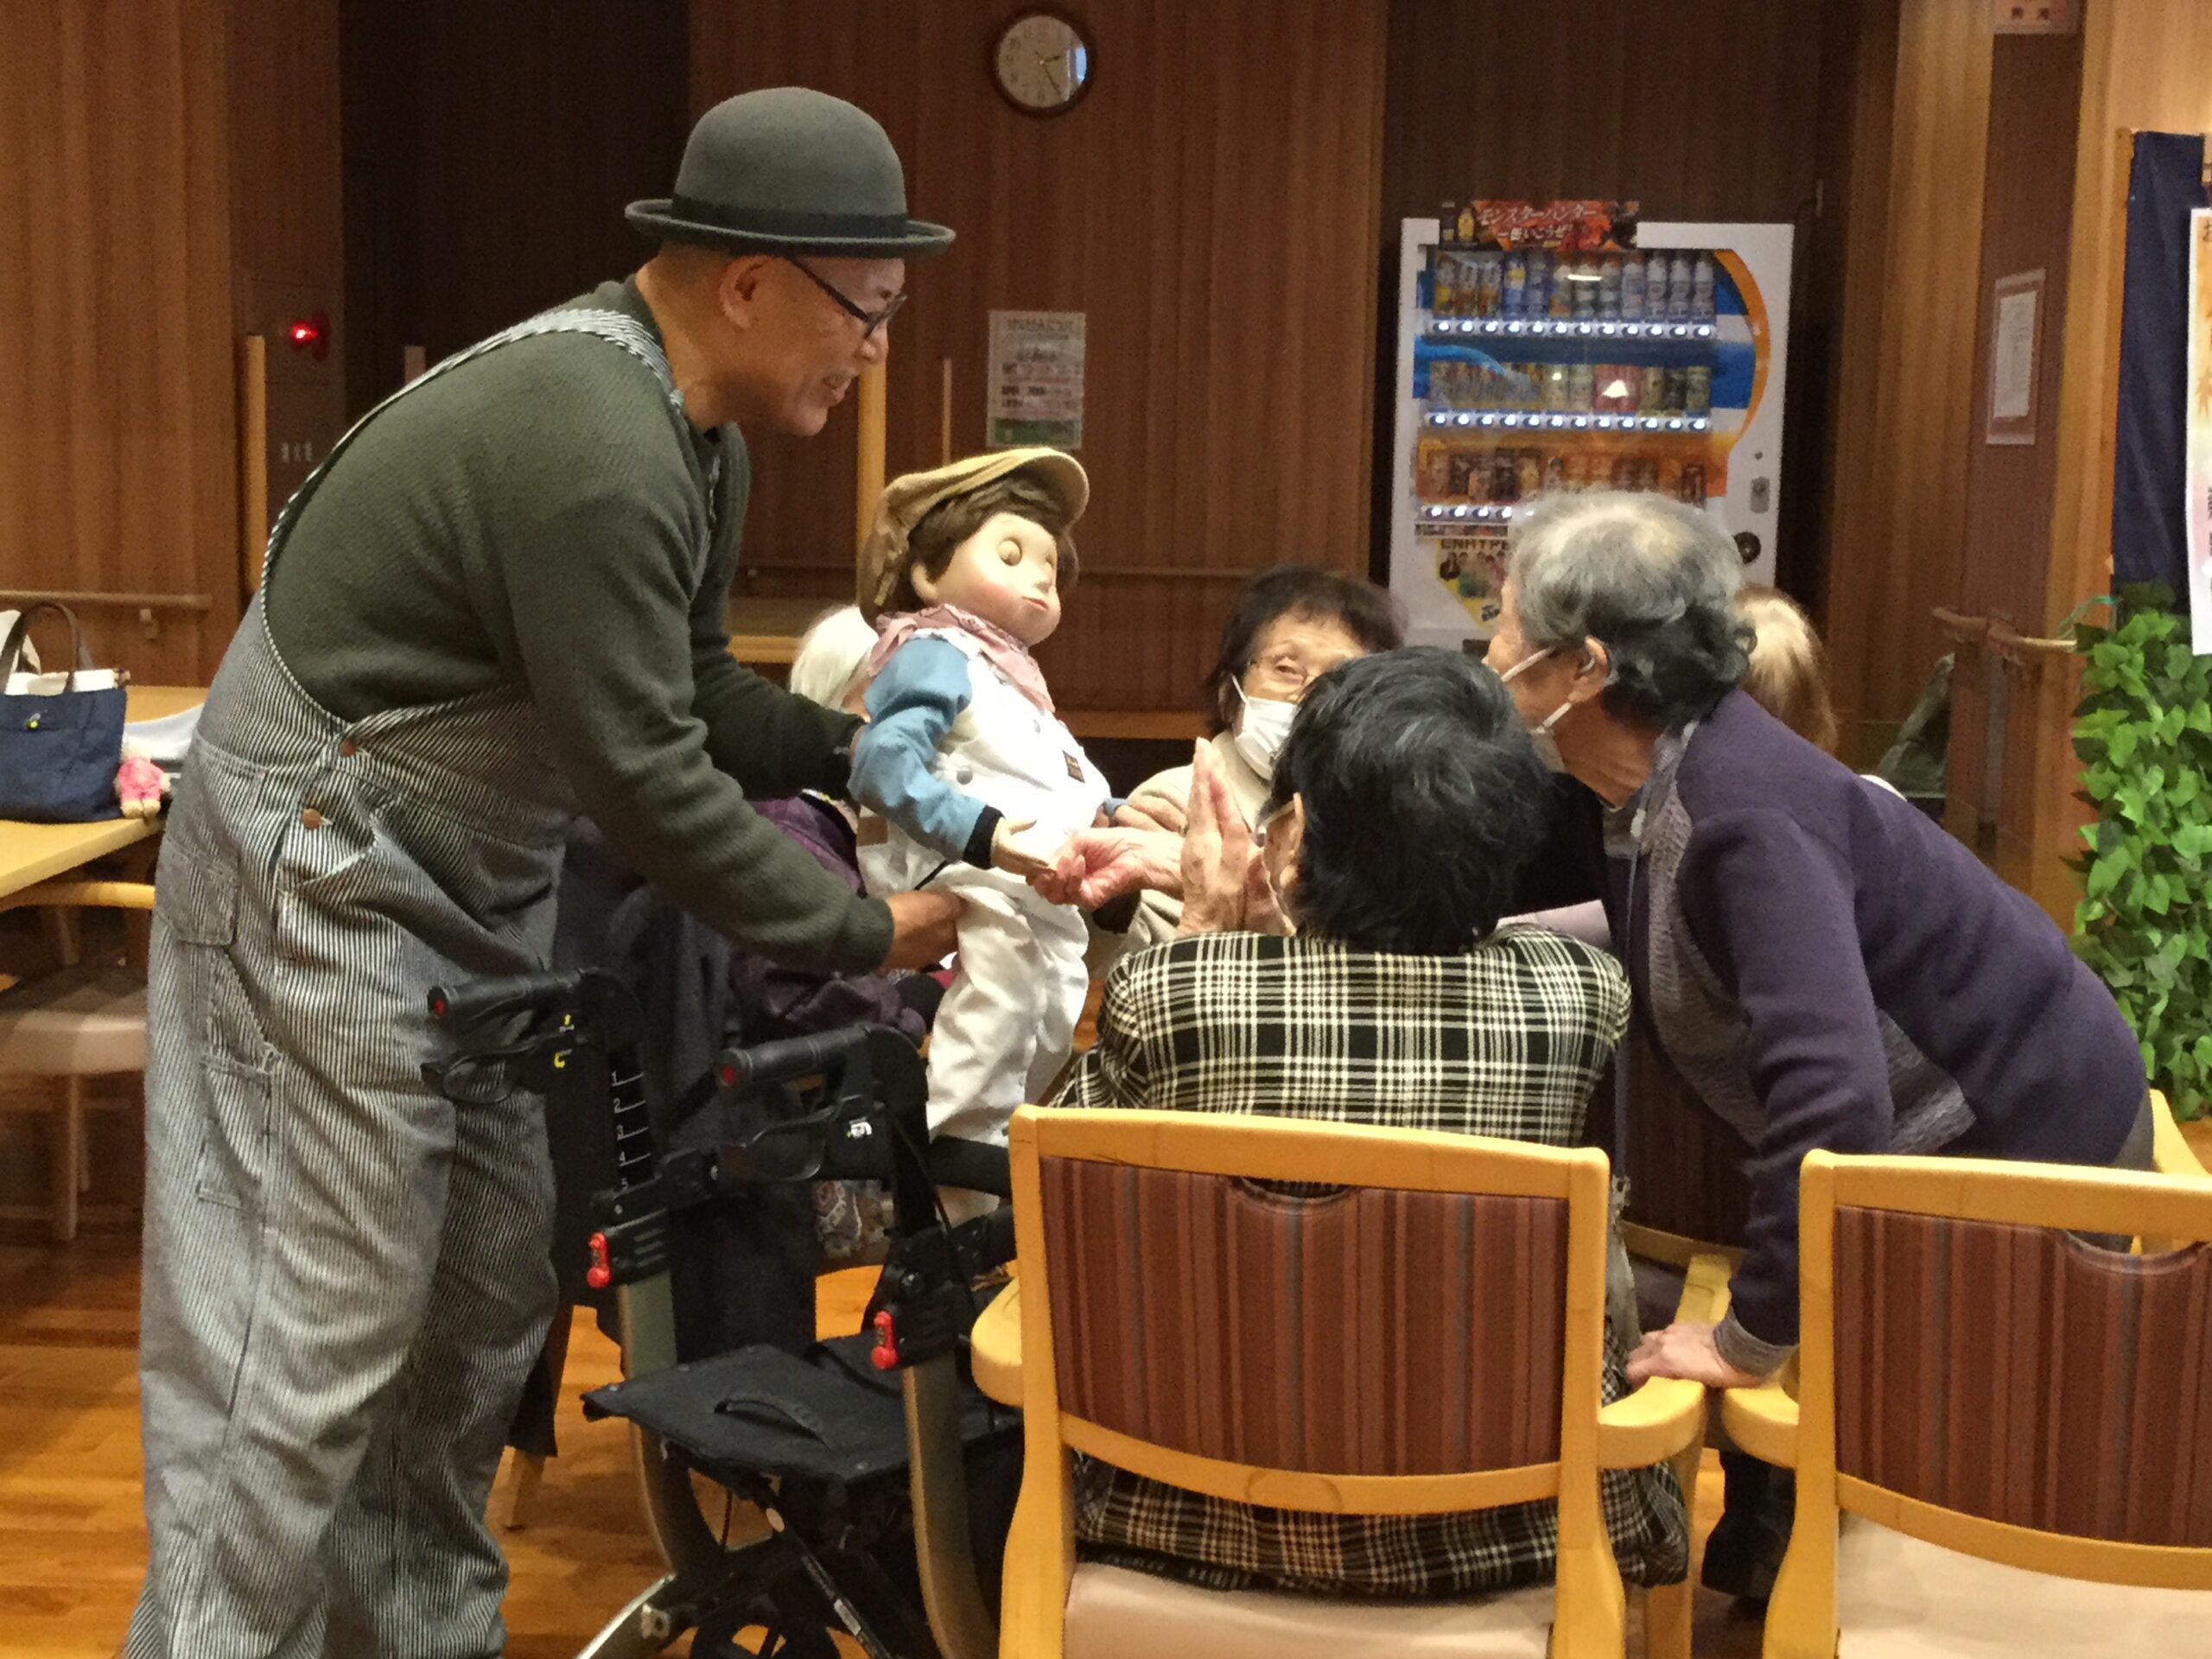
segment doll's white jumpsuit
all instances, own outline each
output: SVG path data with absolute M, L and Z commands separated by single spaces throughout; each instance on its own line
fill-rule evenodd
M 864 806 L 884 820 L 880 844 L 863 819 L 861 867 L 872 895 L 925 887 L 957 893 L 967 903 L 958 930 L 958 972 L 935 1018 L 928 1053 L 931 1135 L 1002 1145 L 1014 1109 L 1041 1095 L 1068 1057 L 1088 988 L 1085 919 L 1076 908 L 1049 903 L 1018 876 L 966 861 L 961 853 L 988 851 L 954 844 L 946 823 L 975 824 L 977 801 L 1013 823 L 1033 819 L 1052 842 L 1091 823 L 1110 790 L 1063 722 L 1028 699 L 989 661 L 978 640 L 956 630 L 918 631 L 895 651 L 870 692 L 871 722 L 855 746 L 854 790 Z M 938 733 L 925 780 L 887 785 L 887 752 L 903 734 L 908 747 Z M 957 649 L 960 663 L 929 646 L 940 640 Z M 918 772 L 920 755 L 909 752 L 906 771 Z M 917 660 L 932 664 L 923 677 L 911 671 Z M 964 689 L 953 678 L 965 666 Z

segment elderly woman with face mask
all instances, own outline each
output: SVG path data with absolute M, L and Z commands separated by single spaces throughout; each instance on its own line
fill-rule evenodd
M 1248 828 L 1267 798 L 1277 755 L 1307 687 L 1343 661 L 1400 647 L 1403 632 L 1394 600 L 1375 585 L 1310 566 L 1286 564 L 1262 570 L 1245 582 L 1233 601 L 1217 662 L 1204 688 L 1203 698 L 1211 734 L 1206 745 L 1233 810 Z M 1119 821 L 1182 832 L 1193 781 L 1192 766 L 1185 765 L 1162 771 L 1136 786 Z M 1155 891 L 1145 893 L 1128 935 L 1132 948 L 1161 942 L 1174 936 L 1182 913 L 1180 899 Z
M 1543 503 L 1514 526 L 1498 629 L 1488 650 L 1546 764 L 1585 784 L 1605 807 L 1606 916 L 1640 1008 L 1669 1058 L 1707 1107 L 1755 1147 L 1753 1201 L 1730 1313 L 1721 1325 L 1675 1325 L 1644 1338 L 1630 1371 L 1739 1386 L 1773 1372 L 1797 1339 L 1796 1237 L 1798 1168 L 1808 1151 L 1937 1153 L 2148 1168 L 2151 1119 L 2138 1045 L 2107 993 L 2040 911 L 1921 814 L 1795 734 L 1741 691 L 1750 634 L 1733 608 L 1741 560 L 1708 515 L 1651 496 L 1596 493 Z

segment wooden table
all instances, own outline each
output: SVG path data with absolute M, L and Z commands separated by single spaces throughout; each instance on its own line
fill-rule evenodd
M 0 899 L 35 884 L 68 873 L 92 860 L 143 841 L 158 832 L 161 820 L 120 818 L 88 823 L 50 824 L 0 819 Z M 133 685 L 127 690 L 127 716 L 134 721 L 158 718 L 181 711 L 205 701 L 205 689 Z
M 799 639 L 814 618 L 839 601 L 829 599 L 733 595 L 726 612 L 726 623 L 730 633 L 730 652 L 738 661 L 749 666 L 771 665 L 787 666 L 793 661 Z

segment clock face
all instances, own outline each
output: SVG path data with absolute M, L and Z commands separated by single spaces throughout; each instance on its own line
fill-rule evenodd
M 1058 15 L 1037 10 L 1016 16 L 1000 34 L 993 55 L 994 75 L 1001 92 L 1017 108 L 1035 115 L 1058 114 L 1072 105 L 1088 88 L 1093 65 L 1090 45 L 1073 23 Z

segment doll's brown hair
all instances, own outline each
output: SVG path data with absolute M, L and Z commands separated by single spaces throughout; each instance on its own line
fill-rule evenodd
M 887 612 L 913 611 L 925 607 L 912 585 L 912 572 L 918 568 L 933 580 L 943 577 L 955 550 L 997 513 L 1010 513 L 1035 523 L 1054 537 L 1057 550 L 1057 587 L 1064 594 L 1074 588 L 1079 570 L 1078 556 L 1070 532 L 1071 520 L 1060 499 L 1033 479 L 1018 471 L 938 504 L 916 524 L 908 537 L 909 558 L 885 607 Z

